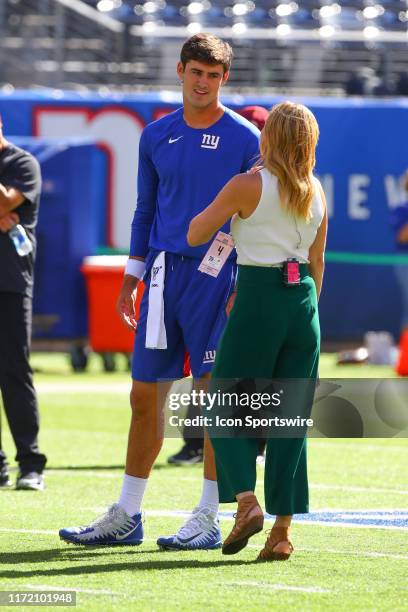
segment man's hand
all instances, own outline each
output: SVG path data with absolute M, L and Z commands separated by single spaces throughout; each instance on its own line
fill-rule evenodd
M 234 305 L 237 294 L 238 293 L 234 290 L 231 294 L 228 300 L 226 307 L 226 313 L 228 317 Z
M 137 329 L 137 322 L 135 318 L 135 307 L 134 309 L 136 294 L 136 289 L 139 281 L 136 277 L 129 275 L 125 275 L 120 293 L 117 301 L 116 308 L 119 316 L 126 326 L 134 331 Z
M 4 215 L 5 216 L 0 217 L 0 231 L 3 233 L 7 233 L 15 225 L 19 223 L 20 219 L 19 215 L 17 213 L 13 212 L 9 212 Z

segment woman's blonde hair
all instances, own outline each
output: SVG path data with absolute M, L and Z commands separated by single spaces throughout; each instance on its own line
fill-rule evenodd
M 319 135 L 319 129 L 316 119 L 311 111 L 303 105 L 287 101 L 276 105 L 272 108 L 266 122 L 261 137 L 260 150 L 263 166 L 278 178 L 279 192 L 283 202 L 289 213 L 308 222 L 312 216 L 311 209 L 315 189 L 312 179 L 315 162 L 315 151 Z

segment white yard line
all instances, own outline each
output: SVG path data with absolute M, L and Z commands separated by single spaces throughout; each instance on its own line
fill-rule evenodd
M 273 590 L 288 591 L 312 593 L 331 593 L 332 591 L 313 586 L 301 587 L 279 584 L 275 584 L 252 581 L 236 581 L 232 582 L 224 582 L 219 586 L 239 586 L 260 588 L 264 588 Z M 27 583 L 28 584 L 19 585 L 19 591 L 21 588 L 42 591 L 47 591 L 51 592 L 56 591 L 72 591 L 77 593 L 81 593 L 95 595 L 102 595 L 119 596 L 124 597 L 123 592 L 117 592 L 104 589 L 90 589 L 74 587 L 58 586 L 43 585 Z
M 261 588 L 284 591 L 290 591 L 312 593 L 331 593 L 332 591 L 318 587 L 313 586 L 307 587 L 301 587 L 279 584 L 266 583 L 253 581 L 236 581 L 232 582 L 223 582 L 222 585 L 225 586 L 239 586 Z
M 129 394 L 131 387 L 131 383 L 127 382 L 103 384 L 104 383 L 93 383 L 82 381 L 71 382 L 65 384 L 50 382 L 39 382 L 35 384 L 36 389 L 39 393 L 68 395 L 75 394 L 91 394 L 100 393 L 111 394 L 113 395 L 118 393 Z
M 317 525 L 325 527 L 349 528 L 364 529 L 372 529 L 393 530 L 408 531 L 408 527 L 403 526 L 365 525 L 361 524 L 353 523 L 330 521 L 313 521 L 293 519 L 294 524 Z
M 334 521 L 316 521 L 304 520 L 296 518 L 292 521 L 296 524 L 317 525 L 332 527 L 362 528 L 369 529 L 377 529 L 398 530 L 407 531 L 407 527 L 385 525 L 364 525 L 356 523 L 342 523 Z M 190 516 L 190 512 L 182 511 L 154 510 L 146 510 L 146 516 L 165 517 L 173 517 L 186 518 Z M 233 520 L 233 512 L 226 514 L 221 511 L 219 518 L 222 520 Z M 352 510 L 355 514 L 362 512 L 367 512 L 367 510 Z M 341 510 L 329 510 L 332 512 L 349 512 L 343 509 Z M 270 521 L 274 519 L 269 517 L 265 517 L 266 520 Z M 314 513 L 323 512 L 323 510 L 315 510 Z M 97 511 L 101 511 L 100 507 Z M 400 510 L 394 510 L 397 512 Z
M 390 494 L 389 493 L 395 494 L 408 495 L 408 490 L 398 489 L 381 488 L 377 488 L 354 486 L 335 485 L 323 484 L 310 484 L 309 486 L 314 489 L 319 490 L 334 490 L 356 492 L 360 492 L 367 493 L 365 492 L 380 493 Z
M 297 547 L 298 551 L 313 552 L 322 554 L 349 555 L 360 557 L 360 556 L 378 558 L 391 558 L 399 560 L 408 560 L 408 555 L 397 554 L 389 553 L 384 553 L 364 551 L 349 551 L 330 549 L 325 548 L 321 549 L 305 547 Z
M 55 475 L 67 475 L 75 477 L 89 477 L 103 479 L 118 479 L 122 477 L 124 473 L 117 471 L 114 473 L 110 472 L 101 473 L 98 471 L 90 471 L 63 469 L 59 470 L 55 469 L 47 469 L 46 474 Z
M 337 442 L 338 438 L 327 439 L 323 442 L 321 442 L 322 438 L 309 438 L 308 443 L 312 445 L 314 451 L 318 448 L 343 449 L 349 450 L 352 448 L 358 450 L 359 452 L 366 451 L 371 451 L 376 452 L 380 451 L 389 452 L 401 452 L 407 450 L 407 444 L 401 444 L 397 445 L 393 444 L 381 445 L 369 444 L 362 442 L 370 438 L 361 438 L 359 442 L 349 442 L 345 443 L 341 442 Z M 399 438 L 398 442 L 402 441 Z
M 400 489 L 378 488 L 340 485 L 320 484 L 312 484 L 308 487 L 318 490 L 332 490 L 367 493 L 376 493 L 393 494 L 408 495 L 408 490 Z M 86 471 L 71 469 L 67 468 L 67 469 L 56 470 L 50 469 L 45 472 L 48 474 L 65 474 L 78 477 L 85 476 L 105 479 L 120 478 L 121 473 L 110 473 L 107 471 L 103 473 L 97 473 L 97 471 Z M 199 476 L 183 476 L 181 480 L 190 481 L 201 481 L 203 476 Z M 112 433 L 106 432 L 98 432 L 105 434 L 112 435 Z M 261 487 L 263 483 L 257 483 Z M 114 434 L 118 436 L 123 434 Z
M 0 532 L 9 533 L 29 534 L 38 535 L 53 535 L 53 536 L 57 535 L 57 531 L 55 530 L 48 530 L 26 529 L 18 529 L 4 528 L 0 528 Z
M 122 439 L 126 441 L 128 434 L 123 432 L 104 431 L 94 430 L 90 431 L 89 429 L 84 430 L 75 428 L 75 429 L 66 431 L 64 435 L 71 435 L 76 436 L 74 435 L 82 434 L 88 436 L 110 436 Z M 61 428 L 47 428 L 47 432 L 50 433 L 56 432 L 57 434 L 61 435 Z
M 385 521 L 393 521 L 395 517 L 393 513 L 388 511 L 381 513 L 380 509 L 379 511 L 372 511 L 372 514 L 367 514 L 368 511 L 360 512 L 362 511 L 351 511 L 343 512 L 342 518 L 349 519 L 356 519 L 375 520 L 379 519 Z M 408 521 L 408 513 L 403 514 L 398 511 L 398 520 Z
M 123 592 L 117 592 L 104 589 L 87 589 L 75 587 L 57 586 L 44 585 L 32 584 L 24 584 L 23 588 L 35 590 L 46 591 L 73 591 L 77 593 L 82 593 L 96 595 L 107 595 L 124 596 Z M 19 584 L 19 589 L 21 588 Z
M 393 494 L 408 495 L 408 490 L 398 489 L 381 488 L 340 485 L 319 484 L 315 484 L 311 483 L 313 484 L 309 484 L 309 488 L 317 490 L 327 490 L 356 492 L 367 493 L 367 492 L 376 493 Z M 182 480 L 191 481 L 197 481 L 197 482 L 202 480 L 202 476 L 183 476 Z M 262 489 L 263 485 L 260 481 L 257 486 L 261 487 Z
M 304 520 L 296 518 L 292 521 L 296 524 L 317 525 L 328 527 L 364 528 L 367 529 L 377 529 L 398 530 L 407 531 L 408 527 L 384 525 L 364 525 L 362 524 L 331 521 L 316 521 Z M 145 512 L 147 516 L 164 517 L 173 517 L 186 518 L 190 516 L 190 512 L 182 511 L 152 510 L 149 510 Z M 222 511 L 219 516 L 220 520 L 233 520 L 233 513 L 225 515 Z M 269 517 L 265 517 L 265 520 L 272 521 L 273 519 Z M 95 512 L 100 512 L 102 508 L 98 508 Z M 320 509 L 313 512 L 322 512 Z M 353 511 L 357 513 L 359 511 Z M 345 512 L 344 508 L 342 511 Z

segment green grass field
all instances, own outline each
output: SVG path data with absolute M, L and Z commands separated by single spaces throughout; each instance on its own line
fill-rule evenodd
M 156 537 L 176 531 L 182 519 L 169 513 L 176 510 L 190 511 L 197 501 L 201 487 L 201 466 L 182 468 L 167 467 L 166 457 L 180 446 L 179 440 L 167 440 L 153 472 L 146 495 L 146 541 L 139 547 L 91 548 L 69 546 L 58 539 L 57 531 L 59 527 L 87 523 L 119 497 L 130 412 L 128 404 L 129 373 L 124 370 L 109 374 L 102 373 L 98 358 L 94 356 L 89 373 L 72 374 L 65 356 L 35 354 L 33 359 L 42 412 L 41 445 L 49 459 L 45 492 L 0 491 L 0 590 L 69 589 L 77 591 L 77 608 L 87 610 L 206 610 L 210 611 L 286 609 L 299 610 L 408 610 L 408 535 L 407 530 L 295 524 L 293 531 L 295 553 L 287 563 L 258 564 L 255 559 L 264 539 L 264 534 L 256 535 L 245 550 L 233 557 L 223 557 L 220 552 L 160 552 L 155 543 Z M 402 509 L 407 507 L 408 495 L 407 470 L 407 440 L 401 439 L 314 439 L 309 442 L 309 457 L 312 510 L 331 509 L 354 510 Z M 321 377 L 385 377 L 393 375 L 389 368 L 356 366 L 337 368 L 333 356 L 322 357 Z M 3 445 L 11 460 L 15 449 L 7 430 L 3 426 Z M 222 534 L 227 535 L 232 524 L 229 518 L 222 521 Z M 262 500 L 263 468 L 259 468 L 259 495 Z M 224 505 L 223 510 L 235 510 L 231 505 Z

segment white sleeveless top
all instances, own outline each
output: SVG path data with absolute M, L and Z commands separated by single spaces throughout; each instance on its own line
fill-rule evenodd
M 312 203 L 312 217 L 308 223 L 287 213 L 285 209 L 281 204 L 278 188 L 278 178 L 265 169 L 260 170 L 262 181 L 262 190 L 259 202 L 253 213 L 247 219 L 241 219 L 238 214 L 234 216 L 231 225 L 231 231 L 237 251 L 237 262 L 242 265 L 263 266 L 271 266 L 282 263 L 289 258 L 295 258 L 302 263 L 308 263 L 309 248 L 313 243 L 324 215 L 324 206 L 319 189 L 319 181 L 314 177 L 315 192 Z

